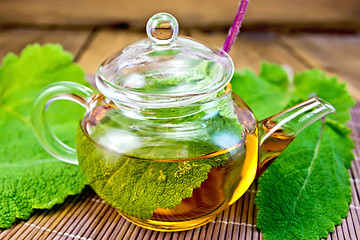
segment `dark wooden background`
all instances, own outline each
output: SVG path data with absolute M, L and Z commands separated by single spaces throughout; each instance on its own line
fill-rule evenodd
M 157 12 L 165 11 L 174 14 L 179 20 L 182 26 L 189 27 L 204 27 L 209 28 L 230 25 L 237 9 L 238 0 L 180 0 L 176 1 L 162 0 L 90 0 L 0 0 L 0 24 L 11 25 L 19 24 L 23 25 L 62 26 L 103 26 L 124 24 L 132 26 L 142 27 L 148 18 Z M 250 0 L 246 16 L 245 26 L 253 26 L 257 27 L 273 25 L 289 25 L 293 27 L 305 27 L 313 29 L 324 26 L 328 28 L 335 27 L 339 29 L 358 29 L 360 25 L 360 0 L 355 0 Z

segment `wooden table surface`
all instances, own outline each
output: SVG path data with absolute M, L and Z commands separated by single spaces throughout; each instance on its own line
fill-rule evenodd
M 248 33 L 244 32 L 240 34 L 230 53 L 236 69 L 247 67 L 257 71 L 261 61 L 268 61 L 291 66 L 295 72 L 313 68 L 319 68 L 330 74 L 339 76 L 340 80 L 347 82 L 347 88 L 356 99 L 360 101 L 360 34 L 351 35 L 321 34 L 305 34 L 288 35 L 269 32 L 254 32 Z M 131 43 L 146 37 L 145 32 L 127 30 L 107 29 L 80 29 L 76 30 L 52 29 L 43 30 L 35 29 L 18 29 L 0 29 L 0 59 L 9 52 L 18 53 L 28 44 L 37 42 L 41 44 L 50 42 L 62 44 L 65 50 L 70 51 L 75 56 L 75 60 L 82 66 L 87 74 L 94 74 L 102 61 L 116 51 L 121 49 Z M 226 37 L 226 32 L 216 32 L 206 33 L 198 30 L 182 29 L 179 34 L 190 36 L 216 46 L 221 47 Z
M 239 36 L 230 53 L 236 68 L 248 67 L 258 72 L 260 61 L 268 61 L 288 65 L 295 71 L 302 71 L 311 68 L 319 68 L 325 71 L 330 75 L 338 75 L 340 80 L 347 83 L 347 88 L 358 102 L 360 98 L 360 34 L 347 35 L 307 33 L 292 35 L 281 34 L 269 32 L 243 32 Z M 31 43 L 61 43 L 65 50 L 69 51 L 75 56 L 75 60 L 84 69 L 87 74 L 94 74 L 102 61 L 116 51 L 135 41 L 146 37 L 145 32 L 131 30 L 98 28 L 76 29 L 25 29 L 14 28 L 10 29 L 0 29 L 0 58 L 4 57 L 8 52 L 20 53 L 22 48 Z M 180 34 L 190 36 L 216 46 L 221 47 L 226 37 L 226 32 L 203 32 L 199 30 L 182 29 Z M 0 230 L 0 236 L 7 236 L 6 239 L 46 239 L 34 237 L 39 235 L 21 235 L 17 238 L 16 231 L 26 224 L 30 227 L 32 223 L 36 227 L 36 216 L 50 212 L 47 210 L 42 212 L 36 212 L 31 221 L 25 222 L 5 231 Z M 60 231 L 52 231 L 45 236 L 54 236 L 48 239 L 92 239 L 75 235 L 59 236 Z M 76 197 L 67 200 L 66 204 L 50 211 L 59 211 L 66 208 L 72 204 L 76 205 Z M 86 194 L 90 194 L 92 201 L 97 204 L 103 202 L 91 192 Z M 133 229 L 137 230 L 145 239 L 146 233 L 134 226 Z M 173 234 L 170 239 L 177 239 L 181 234 Z M 262 239 L 261 234 L 256 234 L 252 238 Z M 338 239 L 330 234 L 328 239 Z M 151 239 L 156 239 L 158 235 L 152 235 Z M 249 192 L 255 193 L 256 186 Z M 44 231 L 52 230 L 49 225 Z M 253 194 L 244 197 L 253 198 Z M 104 237 L 95 239 L 113 239 Z M 113 219 L 120 221 L 117 217 Z M 10 231 L 12 234 L 5 233 Z

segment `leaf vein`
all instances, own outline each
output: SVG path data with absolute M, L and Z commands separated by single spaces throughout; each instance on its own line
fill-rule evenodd
M 293 212 L 294 214 L 296 210 L 296 206 L 299 199 L 301 195 L 307 184 L 311 174 L 315 161 L 317 158 L 320 147 L 321 142 L 323 133 L 324 125 L 325 122 L 323 120 L 322 125 L 320 131 L 319 138 L 317 142 L 311 162 L 307 172 L 307 174 L 303 185 L 299 192 L 298 196 L 297 196 L 295 201 L 294 204 Z
M 31 127 L 31 123 L 30 123 L 29 119 L 26 118 L 11 107 L 3 103 L 0 103 L 0 107 L 4 110 L 9 114 L 15 117 L 16 118 L 17 118 L 26 124 L 26 125 Z

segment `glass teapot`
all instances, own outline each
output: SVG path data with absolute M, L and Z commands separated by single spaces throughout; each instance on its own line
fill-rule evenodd
M 146 30 L 149 38 L 132 44 L 106 60 L 100 67 L 96 76 L 96 86 L 102 94 L 95 94 L 87 87 L 71 82 L 60 82 L 52 84 L 42 90 L 34 102 L 32 120 L 35 133 L 39 141 L 48 152 L 59 159 L 69 163 L 78 164 L 90 185 L 100 197 L 117 209 L 124 217 L 140 226 L 154 230 L 177 231 L 195 228 L 212 220 L 216 215 L 241 197 L 260 173 L 287 147 L 300 131 L 316 120 L 335 110 L 330 104 L 319 98 L 315 97 L 259 122 L 244 101 L 231 91 L 230 81 L 234 70 L 232 59 L 224 51 L 210 47 L 188 38 L 178 37 L 178 24 L 175 18 L 165 13 L 159 13 L 149 19 Z M 76 136 L 76 150 L 66 145 L 51 132 L 45 117 L 45 112 L 50 103 L 60 99 L 67 99 L 78 103 L 86 108 L 85 116 L 80 123 Z

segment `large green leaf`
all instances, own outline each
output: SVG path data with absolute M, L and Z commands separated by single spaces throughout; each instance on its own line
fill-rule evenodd
M 17 218 L 28 219 L 34 208 L 50 208 L 55 204 L 63 202 L 66 196 L 78 193 L 83 189 L 85 182 L 78 166 L 64 163 L 54 158 L 41 147 L 34 136 L 30 121 L 31 107 L 34 99 L 39 90 L 51 83 L 58 81 L 71 81 L 85 84 L 84 74 L 80 67 L 72 63 L 73 59 L 71 54 L 64 51 L 60 45 L 49 44 L 42 46 L 36 44 L 25 48 L 19 57 L 10 53 L 3 60 L 0 70 L 0 146 L 0 228 L 9 228 Z M 48 114 L 49 120 L 58 136 L 68 144 L 74 144 L 77 123 L 83 113 L 83 109 L 74 103 L 66 102 L 59 102 L 50 107 Z
M 333 230 L 335 224 L 341 223 L 341 218 L 346 216 L 349 208 L 348 204 L 351 200 L 351 191 L 348 172 L 353 159 L 352 150 L 354 146 L 349 136 L 350 130 L 343 125 L 350 119 L 349 108 L 354 106 L 355 102 L 346 90 L 344 83 L 339 83 L 335 77 L 326 77 L 324 73 L 319 70 L 310 70 L 287 77 L 286 70 L 276 64 L 262 63 L 259 77 L 248 69 L 236 73 L 232 80 L 233 90 L 245 100 L 260 119 L 273 115 L 300 99 L 306 99 L 314 95 L 321 97 L 332 104 L 337 110 L 337 114 L 327 116 L 328 120 L 316 123 L 304 130 L 265 172 L 259 179 L 259 192 L 256 198 L 256 203 L 259 209 L 257 217 L 258 226 L 264 235 L 265 239 L 311 239 L 326 238 L 329 232 Z
M 318 122 L 303 131 L 298 137 L 263 175 L 259 181 L 259 192 L 256 199 L 259 211 L 257 219 L 259 227 L 264 234 L 264 239 L 312 239 L 327 238 L 329 232 L 333 231 L 334 225 L 341 223 L 341 218 L 346 217 L 351 199 L 351 191 L 348 170 L 354 157 L 350 151 L 354 146 L 349 136 L 349 130 L 333 121 L 328 120 L 323 123 Z
M 355 105 L 355 102 L 346 90 L 345 83 L 340 83 L 336 77 L 328 77 L 318 69 L 308 70 L 304 72 L 298 73 L 293 76 L 288 76 L 286 70 L 281 66 L 264 62 L 261 65 L 260 74 L 258 75 L 246 68 L 240 71 L 236 71 L 232 80 L 233 90 L 241 97 L 242 97 L 255 113 L 258 119 L 262 119 L 281 111 L 291 102 L 295 102 L 301 99 L 306 99 L 316 95 L 331 103 L 337 111 L 337 114 L 328 116 L 328 118 L 338 121 L 345 124 L 350 118 L 349 108 Z

